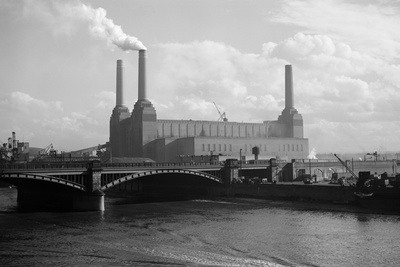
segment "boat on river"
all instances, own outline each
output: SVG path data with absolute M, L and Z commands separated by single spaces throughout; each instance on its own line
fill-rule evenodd
M 388 186 L 383 187 L 362 187 L 359 191 L 353 192 L 357 203 L 358 203 L 363 207 L 374 210 L 383 212 L 388 211 L 398 213 L 400 213 L 400 188 L 396 187 Z

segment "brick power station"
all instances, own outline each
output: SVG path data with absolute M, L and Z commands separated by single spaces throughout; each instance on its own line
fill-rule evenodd
M 123 74 L 123 60 L 117 60 L 116 85 L 116 105 L 112 112 L 110 120 L 110 145 L 112 157 L 140 157 L 149 158 L 158 162 L 173 162 L 183 157 L 195 157 L 215 155 L 221 155 L 234 158 L 245 157 L 249 159 L 258 159 L 278 158 L 290 160 L 306 158 L 309 152 L 308 139 L 304 137 L 302 116 L 294 107 L 292 65 L 285 65 L 285 107 L 278 119 L 274 121 L 265 121 L 261 123 L 253 123 L 218 121 L 174 120 L 158 120 L 156 110 L 151 102 L 146 97 L 146 50 L 140 50 L 138 64 L 138 98 L 131 113 L 124 102 Z

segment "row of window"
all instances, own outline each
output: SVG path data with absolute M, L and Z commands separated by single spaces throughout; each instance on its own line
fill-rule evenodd
M 219 145 L 215 144 L 207 144 L 207 151 L 206 149 L 206 144 L 202 144 L 202 150 L 203 152 L 208 151 L 223 152 L 228 152 L 227 148 L 228 150 L 229 148 L 229 152 L 232 152 L 232 144 L 226 145 L 228 144 L 217 144 Z M 218 148 L 218 151 L 217 149 Z
M 232 152 L 232 144 L 202 144 L 202 151 L 205 152 L 209 151 L 220 152 Z M 278 151 L 281 152 L 296 152 L 303 151 L 303 144 L 279 144 L 278 147 Z M 244 152 L 251 152 L 253 147 L 255 147 L 251 144 L 245 144 L 244 147 Z M 259 152 L 263 152 L 261 151 L 267 152 L 267 146 L 266 144 L 262 145 L 261 144 L 257 147 L 259 148 Z
M 292 145 L 288 144 L 283 144 L 278 146 L 278 151 L 280 152 L 282 151 L 284 152 L 288 151 L 286 152 L 293 151 L 291 152 L 298 151 L 303 151 L 303 144 L 290 144 Z

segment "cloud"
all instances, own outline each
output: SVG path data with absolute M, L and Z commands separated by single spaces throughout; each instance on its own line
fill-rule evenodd
M 324 35 L 312 35 L 299 32 L 292 37 L 284 40 L 278 44 L 272 42 L 263 45 L 263 54 L 271 57 L 282 58 L 298 66 L 310 69 L 320 69 L 325 71 L 319 71 L 321 74 L 325 72 L 327 75 L 336 74 L 359 75 L 363 75 L 371 71 L 370 67 L 377 64 L 382 65 L 381 61 L 378 60 L 354 50 L 346 43 L 334 41 L 330 36 Z
M 385 147 L 394 149 L 391 144 L 396 138 L 392 132 L 400 132 L 400 122 L 397 115 L 400 111 L 400 107 L 396 104 L 400 99 L 399 76 L 394 74 L 400 70 L 399 65 L 393 64 L 393 59 L 381 57 L 374 53 L 370 53 L 365 49 L 356 50 L 352 46 L 328 35 L 298 33 L 291 37 L 278 43 L 269 42 L 263 45 L 263 54 L 272 58 L 284 59 L 293 64 L 294 68 L 295 105 L 304 118 L 306 136 L 310 139 L 310 143 L 317 147 L 324 147 L 324 151 L 335 151 L 337 145 L 344 149 L 349 148 L 363 151 Z M 391 132 L 384 135 L 388 138 L 382 138 L 381 130 Z M 325 140 L 330 140 L 328 144 Z
M 298 33 L 277 43 L 270 42 L 263 44 L 259 54 L 244 53 L 226 44 L 208 41 L 179 44 L 164 44 L 159 46 L 162 59 L 155 77 L 155 90 L 157 94 L 155 103 L 170 103 L 163 106 L 156 105 L 158 114 L 178 119 L 207 119 L 212 120 L 219 117 L 211 102 L 216 102 L 219 108 L 226 113 L 229 121 L 261 122 L 267 120 L 276 120 L 284 107 L 284 64 L 293 64 L 294 78 L 295 107 L 304 117 L 306 137 L 325 148 L 330 146 L 322 141 L 331 138 L 339 143 L 345 143 L 350 147 L 353 138 L 360 138 L 359 148 L 365 149 L 361 143 L 369 141 L 366 133 L 374 135 L 373 130 L 389 126 L 392 121 L 395 132 L 399 121 L 398 117 L 400 106 L 396 104 L 400 99 L 399 80 L 398 76 L 399 66 L 376 56 L 364 53 L 355 49 L 349 44 L 326 35 Z M 390 147 L 387 140 L 381 140 L 375 136 L 373 138 L 384 147 Z M 319 152 L 325 152 L 320 149 L 316 146 Z M 335 134 L 343 139 L 334 136 Z
M 96 106 L 95 105 L 95 109 L 105 110 L 109 111 L 113 109 L 115 105 L 116 98 L 116 94 L 115 92 L 107 91 L 101 91 L 101 92 L 93 96 L 94 98 L 98 100 L 98 102 Z
M 385 105 L 387 117 L 376 112 L 380 105 L 384 105 L 383 100 L 399 99 L 400 95 L 393 87 L 398 84 L 398 77 L 391 74 L 398 70 L 398 66 L 392 64 L 354 50 L 347 44 L 336 41 L 325 35 L 313 35 L 298 33 L 292 37 L 277 43 L 268 43 L 263 46 L 263 54 L 270 57 L 282 58 L 294 64 L 295 92 L 298 100 L 296 104 L 300 111 L 313 118 L 329 118 L 335 121 L 363 121 L 380 120 L 384 118 L 395 118 L 389 115 L 398 112 L 399 108 Z
M 184 119 L 217 120 L 219 115 L 212 102 L 233 121 L 261 122 L 265 120 L 276 120 L 284 107 L 284 64 L 292 64 L 294 73 L 295 107 L 303 116 L 305 124 L 305 136 L 310 138 L 310 147 L 316 147 L 318 152 L 328 151 L 336 146 L 351 147 L 354 142 L 358 148 L 376 145 L 390 148 L 399 132 L 400 69 L 399 58 L 400 43 L 398 10 L 393 1 L 368 1 L 368 4 L 341 0 L 337 1 L 296 0 L 279 2 L 279 7 L 269 12 L 268 25 L 272 21 L 278 30 L 284 24 L 282 32 L 265 41 L 259 51 L 251 53 L 242 51 L 226 43 L 211 41 L 190 41 L 186 43 L 167 43 L 152 45 L 148 55 L 149 68 L 148 73 L 149 94 L 160 119 Z M 20 87 L 11 82 L 10 90 L 21 89 L 0 97 L 0 108 L 4 118 L 3 129 L 10 130 L 32 129 L 37 135 L 30 141 L 45 144 L 50 140 L 66 146 L 85 147 L 90 136 L 97 140 L 107 140 L 110 113 L 115 104 L 115 93 L 110 91 L 114 86 L 102 71 L 114 76 L 114 68 L 96 68 L 109 60 L 102 49 L 95 49 L 96 42 L 84 43 L 89 40 L 78 40 L 81 48 L 78 62 L 74 61 L 72 45 L 63 58 L 62 75 L 52 77 L 53 83 L 41 83 L 39 75 L 34 85 L 27 79 Z M 40 38 L 47 34 L 62 34 L 75 38 L 77 30 L 81 39 L 91 34 L 104 39 L 114 46 L 111 37 L 122 30 L 109 19 L 104 9 L 95 9 L 76 1 L 1 1 L 6 10 L 7 22 L 24 18 L 23 24 L 30 23 L 40 30 Z M 59 41 L 64 42 L 64 38 L 50 38 L 38 41 L 36 34 L 32 48 L 41 45 L 45 54 L 36 54 L 48 61 L 61 50 L 50 50 L 50 46 L 59 47 Z M 45 97 L 38 96 L 43 88 L 54 88 L 68 92 L 69 88 L 85 88 L 85 92 L 71 91 L 73 95 L 83 93 L 68 103 L 66 94 L 62 94 L 62 102 L 57 99 L 45 100 L 56 95 L 55 91 Z M 66 76 L 79 81 L 79 85 L 67 82 L 59 87 L 53 86 L 61 81 L 69 69 L 75 69 Z M 55 57 L 56 65 L 48 64 L 45 74 L 50 70 L 59 69 L 59 57 Z M 79 69 L 79 61 L 103 58 L 101 64 L 97 59 Z M 34 71 L 28 64 L 23 64 L 31 76 Z M 80 10 L 86 7 L 88 16 L 84 17 Z M 18 53 L 24 63 L 26 54 Z M 96 65 L 88 75 L 85 71 Z M 19 51 L 27 51 L 25 47 Z
M 89 146 L 98 141 L 101 142 L 106 142 L 108 138 L 108 121 L 112 108 L 112 98 L 115 98 L 115 94 L 104 90 L 95 96 L 97 104 L 85 107 L 84 111 L 68 110 L 72 107 L 63 107 L 62 101 L 53 101 L 49 102 L 39 98 L 36 98 L 26 93 L 17 91 L 0 98 L 0 110 L 3 115 L 3 127 L 1 132 L 4 136 L 15 130 L 19 136 L 24 136 L 24 140 L 29 140 L 31 146 L 46 147 L 50 142 L 58 149 L 65 150 L 76 149 Z
M 400 25 L 400 17 L 398 16 L 400 8 L 394 1 L 369 1 L 368 4 L 363 1 L 327 0 L 328 1 L 308 0 L 303 1 L 293 0 L 286 0 L 280 9 L 274 12 L 272 21 L 280 23 L 293 25 L 301 27 L 301 31 L 313 34 L 321 34 L 328 35 L 337 41 L 344 41 L 362 53 L 386 59 L 390 61 L 395 59 L 400 60 L 400 37 L 398 34 L 398 29 Z
M 262 121 L 267 113 L 274 113 L 273 117 L 281 111 L 277 105 L 266 105 L 261 101 L 276 98 L 273 94 L 277 92 L 283 98 L 284 60 L 276 59 L 267 60 L 266 56 L 254 54 L 243 53 L 232 47 L 222 43 L 207 41 L 200 42 L 199 41 L 184 44 L 176 43 L 158 45 L 162 59 L 155 77 L 154 89 L 157 93 L 154 101 L 158 103 L 171 101 L 177 104 L 162 106 L 160 114 L 166 114 L 170 117 L 185 115 L 193 119 L 213 119 L 219 115 L 213 104 L 214 101 L 233 121 L 256 120 Z M 263 111 L 259 113 L 252 113 L 252 110 Z M 195 108 L 197 112 L 189 113 Z M 203 110 L 198 113 L 201 106 Z M 170 98 L 176 96 L 174 100 Z
M 10 110 L 24 113 L 28 114 L 32 114 L 39 110 L 46 111 L 51 110 L 62 111 L 63 109 L 61 101 L 55 101 L 47 102 L 43 100 L 35 98 L 24 92 L 14 91 L 10 95 L 2 97 L 0 100 L 0 109 L 5 110 Z

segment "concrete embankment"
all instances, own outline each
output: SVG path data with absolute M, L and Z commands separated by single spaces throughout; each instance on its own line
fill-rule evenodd
M 326 183 L 307 185 L 299 183 L 280 183 L 276 184 L 261 184 L 257 185 L 237 184 L 232 185 L 229 189 L 229 195 L 237 197 L 246 197 L 266 199 L 292 200 L 309 201 L 316 201 L 329 203 L 352 204 L 355 202 L 354 193 L 356 187 L 343 187 L 336 185 L 331 185 Z

